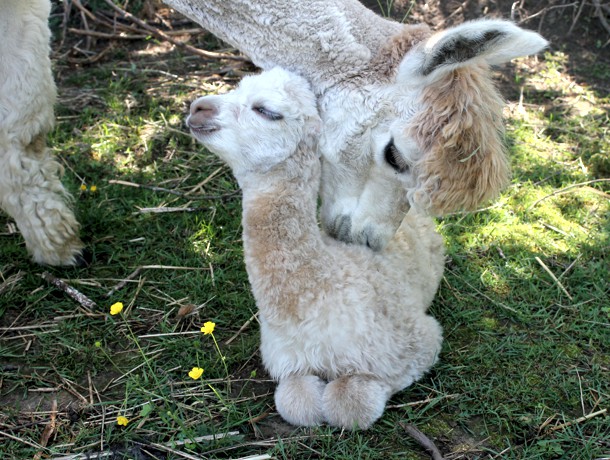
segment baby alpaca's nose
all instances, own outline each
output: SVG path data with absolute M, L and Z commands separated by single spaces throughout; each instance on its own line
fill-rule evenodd
M 196 100 L 192 103 L 190 107 L 190 111 L 191 115 L 197 115 L 197 117 L 202 119 L 211 118 L 218 113 L 218 109 L 214 103 L 208 99 L 203 97 Z

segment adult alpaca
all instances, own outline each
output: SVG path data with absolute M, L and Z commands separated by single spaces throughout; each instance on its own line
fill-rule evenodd
M 433 34 L 426 25 L 405 25 L 376 15 L 356 0 L 163 0 L 168 4 L 246 54 L 263 69 L 279 66 L 295 72 L 309 80 L 317 97 L 323 125 L 320 144 L 323 160 L 321 219 L 329 233 L 345 241 L 366 244 L 377 249 L 382 248 L 391 238 L 408 208 L 414 205 L 436 215 L 473 208 L 496 195 L 508 183 L 509 169 L 502 138 L 502 100 L 492 82 L 490 66 L 540 51 L 548 43 L 537 34 L 501 20 L 478 20 Z
M 82 244 L 78 236 L 79 225 L 67 203 L 70 199 L 59 179 L 63 169 L 51 155 L 46 145 L 46 136 L 54 122 L 53 106 L 56 98 L 56 89 L 51 70 L 49 51 L 50 31 L 47 22 L 51 6 L 49 0 L 0 0 L 0 102 L 0 207 L 14 219 L 25 240 L 27 248 L 35 262 L 51 265 L 72 265 L 82 260 L 81 255 Z
M 277 68 L 257 76 L 246 77 L 235 91 L 225 95 L 202 97 L 193 102 L 187 123 L 194 137 L 225 161 L 231 168 L 243 191 L 243 238 L 246 267 L 258 308 L 261 327 L 261 354 L 265 367 L 279 383 L 275 393 L 276 408 L 287 421 L 297 425 L 314 425 L 322 423 L 348 428 L 367 428 L 381 416 L 388 398 L 417 380 L 436 362 L 442 340 L 441 326 L 426 311 L 434 296 L 442 276 L 444 261 L 442 238 L 435 231 L 432 219 L 409 212 L 387 247 L 378 252 L 364 246 L 346 244 L 321 233 L 317 223 L 317 199 L 321 168 L 316 146 L 320 125 L 314 96 L 304 78 Z

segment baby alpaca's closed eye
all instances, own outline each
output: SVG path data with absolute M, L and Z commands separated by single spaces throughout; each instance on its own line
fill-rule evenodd
M 283 115 L 277 112 L 268 109 L 262 106 L 256 106 L 252 108 L 254 109 L 253 110 L 265 118 L 272 121 L 276 121 L 284 119 Z

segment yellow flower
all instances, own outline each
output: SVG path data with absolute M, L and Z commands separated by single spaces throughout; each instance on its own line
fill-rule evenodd
M 187 374 L 193 379 L 196 380 L 200 378 L 204 371 L 204 369 L 202 368 L 197 367 L 193 367 L 191 371 Z
M 95 191 L 96 193 L 97 187 L 96 185 L 92 185 L 90 188 L 90 192 L 94 193 Z
M 124 307 L 122 302 L 117 302 L 111 306 L 110 309 L 110 314 L 112 315 L 116 315 L 120 313 L 123 309 L 123 307 Z
M 80 190 L 82 191 L 86 191 L 87 190 L 87 186 L 85 184 L 81 184 L 80 186 Z
M 126 425 L 130 422 L 129 421 L 125 416 L 118 416 L 116 422 L 117 420 L 117 424 L 123 426 L 128 426 Z
M 205 334 L 205 335 L 212 334 L 214 330 L 215 326 L 215 323 L 210 321 L 204 323 L 203 327 L 201 327 L 201 332 Z

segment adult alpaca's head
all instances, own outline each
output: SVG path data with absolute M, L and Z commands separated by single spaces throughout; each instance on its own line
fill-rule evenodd
M 457 211 L 472 210 L 498 195 L 509 182 L 510 174 L 509 159 L 504 145 L 502 113 L 504 102 L 492 79 L 491 66 L 540 51 L 548 44 L 539 34 L 522 29 L 505 20 L 476 20 L 433 34 L 424 26 L 405 26 L 402 32 L 395 35 L 370 63 L 377 76 L 387 71 L 392 82 L 382 89 L 376 89 L 376 120 L 367 128 L 353 129 L 354 133 L 342 138 L 326 131 L 323 135 L 323 155 L 328 159 L 327 151 L 341 149 L 359 152 L 350 156 L 342 152 L 336 160 L 325 162 L 322 185 L 322 220 L 329 233 L 340 239 L 380 249 L 389 241 L 407 209 L 415 207 L 429 214 L 440 216 Z M 370 109 L 359 109 L 354 104 L 354 113 L 367 113 Z M 337 113 L 335 124 L 339 125 L 341 112 Z
M 548 43 L 537 33 L 521 29 L 509 22 L 500 20 L 479 20 L 468 22 L 448 30 L 437 33 L 414 46 L 404 57 L 399 67 L 396 80 L 397 92 L 402 95 L 397 100 L 402 113 L 411 113 L 409 117 L 396 120 L 391 124 L 385 145 L 378 155 L 378 162 L 391 169 L 405 185 L 409 203 L 436 215 L 440 215 L 459 210 L 472 210 L 489 199 L 496 197 L 509 180 L 510 168 L 503 141 L 502 99 L 491 78 L 490 66 L 506 62 L 516 57 L 536 53 Z
M 339 239 L 380 249 L 389 242 L 410 205 L 436 215 L 476 208 L 498 194 L 509 178 L 508 158 L 502 144 L 502 99 L 493 84 L 489 66 L 541 51 L 548 43 L 537 34 L 501 20 L 478 20 L 435 33 L 424 24 L 402 24 L 376 15 L 357 0 L 314 0 L 303 2 L 287 0 L 164 0 L 250 57 L 256 65 L 264 69 L 280 66 L 306 77 L 318 98 L 318 106 L 323 123 L 318 147 L 322 156 L 321 221 L 328 233 Z
M 317 112 L 315 97 L 306 80 L 299 76 L 279 68 L 275 68 L 262 74 L 244 78 L 235 90 L 227 94 L 200 97 L 191 104 L 190 113 L 187 119 L 187 124 L 194 137 L 227 163 L 238 178 L 242 173 L 251 172 L 263 173 L 272 169 L 296 152 L 299 144 L 305 143 L 310 150 L 314 149 L 315 140 L 320 128 L 320 120 Z

